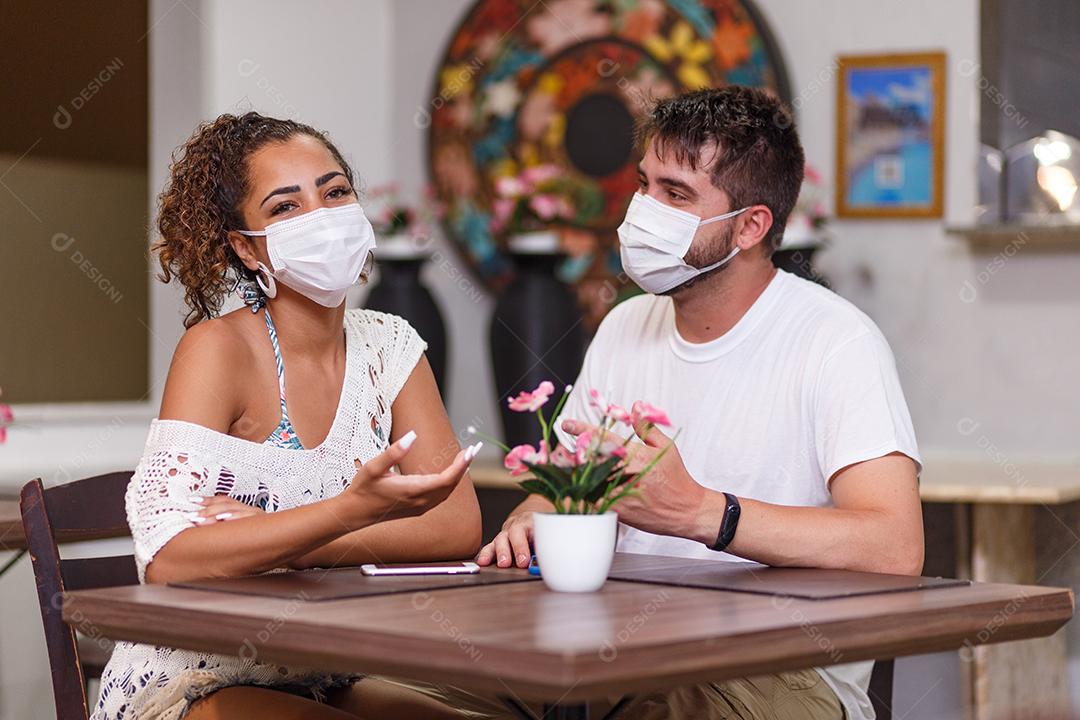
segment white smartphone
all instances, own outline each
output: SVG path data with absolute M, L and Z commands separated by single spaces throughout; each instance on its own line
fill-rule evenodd
M 402 564 L 361 564 L 362 573 L 367 576 L 391 576 L 414 575 L 443 574 L 474 574 L 479 572 L 479 565 L 474 562 L 458 562 L 454 563 L 424 563 Z

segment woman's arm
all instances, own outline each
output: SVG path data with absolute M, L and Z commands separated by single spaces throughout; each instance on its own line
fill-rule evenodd
M 172 582 L 198 577 L 231 576 L 257 573 L 280 567 L 340 537 L 379 522 L 420 514 L 451 497 L 472 458 L 455 451 L 439 462 L 439 472 L 428 473 L 417 468 L 433 466 L 408 459 L 414 441 L 430 447 L 432 440 L 422 437 L 428 426 L 420 423 L 416 435 L 403 430 L 387 450 L 358 468 L 350 486 L 339 496 L 313 504 L 274 513 L 259 513 L 226 522 L 201 524 L 179 532 L 160 549 L 146 567 L 147 582 Z M 162 402 L 160 418 L 183 420 L 226 433 L 241 414 L 242 400 L 237 390 L 245 381 L 247 343 L 236 341 L 236 328 L 229 328 L 224 319 L 202 322 L 185 333 L 174 355 Z M 389 473 L 397 464 L 406 474 Z
M 297 559 L 290 566 L 298 568 L 356 565 L 368 562 L 434 561 L 473 558 L 479 547 L 482 533 L 480 510 L 471 481 L 466 473 L 446 501 L 419 516 L 379 523 L 342 536 Z M 429 364 L 425 356 L 421 357 L 393 404 L 391 439 L 395 440 L 410 431 L 415 431 L 418 437 L 412 451 L 399 464 L 400 472 L 423 474 L 440 472 L 459 452 L 460 446 L 454 435 Z
M 444 470 L 435 474 L 401 474 L 390 472 L 391 468 L 404 462 L 416 436 L 409 432 L 380 455 L 363 464 L 357 463 L 357 472 L 348 488 L 336 497 L 308 505 L 278 512 L 256 514 L 227 522 L 216 522 L 182 531 L 166 543 L 146 568 L 147 582 L 171 582 L 200 577 L 234 576 L 260 573 L 284 565 L 338 537 L 376 523 L 420 514 L 445 501 L 462 479 L 473 454 L 460 451 Z

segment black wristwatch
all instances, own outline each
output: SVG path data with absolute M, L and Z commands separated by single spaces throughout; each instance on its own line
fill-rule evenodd
M 719 552 L 724 551 L 729 544 L 731 543 L 735 536 L 741 512 L 741 507 L 737 497 L 729 493 L 725 492 L 726 504 L 717 539 L 713 545 L 709 546 L 711 550 Z

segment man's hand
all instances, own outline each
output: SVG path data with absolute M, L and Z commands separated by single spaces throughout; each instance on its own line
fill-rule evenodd
M 635 426 L 635 432 L 642 443 L 631 442 L 627 447 L 626 472 L 632 475 L 639 474 L 662 453 L 662 457 L 637 483 L 637 494 L 623 498 L 612 508 L 618 513 L 620 521 L 641 530 L 657 534 L 696 539 L 698 519 L 710 491 L 696 482 L 689 474 L 673 441 L 654 426 L 647 430 L 645 425 Z M 601 430 L 578 420 L 565 420 L 561 427 L 572 435 L 577 436 L 588 430 L 597 438 Z
M 533 512 L 553 512 L 553 506 L 543 498 L 535 495 L 529 497 L 510 514 L 504 523 L 502 529 L 493 540 L 482 548 L 477 556 L 477 563 L 483 567 L 494 563 L 499 567 L 505 568 L 514 565 L 520 568 L 528 567 L 532 553 L 533 523 Z

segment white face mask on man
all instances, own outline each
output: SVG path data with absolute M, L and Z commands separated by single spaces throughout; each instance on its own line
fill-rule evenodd
M 703 219 L 693 214 L 667 205 L 639 191 L 631 200 L 624 221 L 618 229 L 622 266 L 628 276 L 647 293 L 662 294 L 700 275 L 725 265 L 740 251 L 737 246 L 723 259 L 706 267 L 696 268 L 685 263 L 684 259 L 700 226 L 737 216 L 750 208 L 747 207 L 707 219 Z
M 267 252 L 272 270 L 259 262 L 258 284 L 270 298 L 276 295 L 276 280 L 325 307 L 338 307 L 343 301 L 348 289 L 358 281 L 376 244 L 373 228 L 358 202 L 338 207 L 322 208 L 268 225 L 264 231 L 237 231 L 246 236 L 266 236 Z M 262 275 L 264 271 L 269 279 L 264 283 Z

